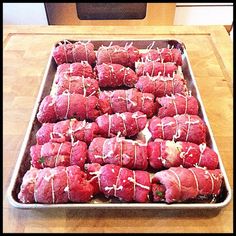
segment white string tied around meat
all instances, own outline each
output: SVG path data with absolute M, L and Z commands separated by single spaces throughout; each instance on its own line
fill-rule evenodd
M 114 196 L 117 197 L 117 190 L 123 189 L 123 187 L 121 184 L 118 188 L 117 185 L 119 181 L 120 175 L 120 171 L 121 173 L 122 168 L 120 168 L 117 176 L 116 183 L 114 189 Z
M 180 158 L 182 158 L 183 162 L 183 166 L 186 158 L 186 155 L 188 155 L 190 150 L 193 149 L 192 146 L 189 146 L 187 150 L 188 151 L 182 152 L 180 154 Z M 190 155 L 192 155 L 191 153 Z
M 181 195 L 181 190 L 182 192 L 181 186 L 181 182 L 179 177 L 176 173 L 176 172 L 171 169 L 168 169 L 169 171 L 173 173 L 176 178 L 178 182 L 178 187 L 180 195 Z
M 190 167 L 189 169 L 192 173 L 194 177 L 196 184 L 197 191 L 197 195 L 198 195 L 200 191 L 199 190 L 199 182 L 195 173 Z
M 123 134 L 125 137 L 127 134 L 126 119 L 126 115 L 123 113 L 116 113 L 117 116 L 122 118 L 123 124 L 124 129 Z
M 202 156 L 206 148 L 206 143 L 203 143 L 199 145 L 200 155 L 198 163 L 199 167 L 201 162 Z
M 61 149 L 63 145 L 63 143 L 61 143 L 58 149 L 58 150 L 55 160 L 55 168 L 57 166 L 57 162 L 60 154 Z
M 37 204 L 38 201 L 37 200 L 37 191 L 38 191 L 35 186 L 36 186 L 37 181 L 38 177 L 38 174 L 40 170 L 38 170 L 38 173 L 37 171 L 34 183 L 34 191 L 33 192 L 34 196 L 34 200 Z
M 195 124 L 199 123 L 199 120 L 191 121 L 191 117 L 192 116 L 188 115 L 188 121 L 185 122 L 185 124 L 188 124 L 187 133 L 185 142 L 186 141 L 188 141 L 189 131 L 190 133 L 190 128 L 191 124 Z
M 45 176 L 42 178 L 48 182 L 50 181 L 51 187 L 52 201 L 52 203 L 55 203 L 55 194 L 53 181 L 54 179 L 54 173 L 53 169 L 49 169 L 50 175 L 49 176 Z
M 70 196 L 70 192 L 69 181 L 68 169 L 69 168 L 65 167 L 65 171 L 66 175 L 67 185 L 64 189 L 64 192 L 67 192 L 67 197 L 69 201 L 71 200 Z
M 136 126 L 138 131 L 140 131 L 140 129 L 138 123 L 138 119 L 141 118 L 146 118 L 147 117 L 146 114 L 140 115 L 139 116 L 137 112 L 134 112 L 131 117 L 135 119 Z
M 113 116 L 112 115 L 108 115 L 108 137 L 112 136 L 111 135 L 111 131 L 112 119 Z
M 67 97 L 67 106 L 66 113 L 64 117 L 64 119 L 68 119 L 68 115 L 70 103 L 70 95 L 71 95 L 69 91 L 67 90 L 69 89 L 65 90 L 62 94 L 62 95 L 66 95 Z
M 135 201 L 136 186 L 138 186 L 144 189 L 149 190 L 150 190 L 150 187 L 148 186 L 143 185 L 137 182 L 136 181 L 136 177 L 134 169 L 132 172 L 133 172 L 133 179 L 132 177 L 128 177 L 128 181 L 132 182 L 134 185 L 133 189 L 134 188 L 133 198 Z

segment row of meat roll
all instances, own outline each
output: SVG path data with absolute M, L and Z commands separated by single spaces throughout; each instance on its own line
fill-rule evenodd
M 159 49 L 148 49 L 148 53 L 142 53 L 136 48 L 127 44 L 123 47 L 117 45 L 101 46 L 95 54 L 93 43 L 80 42 L 72 43 L 67 41 L 59 44 L 54 51 L 53 56 L 58 66 L 55 81 L 55 93 L 44 98 L 40 105 L 37 117 L 42 125 L 36 135 L 37 144 L 31 147 L 30 152 L 32 168 L 25 174 L 18 197 L 21 202 L 28 203 L 38 202 L 46 203 L 87 202 L 97 195 L 102 194 L 109 198 L 113 197 L 125 202 L 181 202 L 203 196 L 216 196 L 220 194 L 222 181 L 217 154 L 206 145 L 207 128 L 204 122 L 198 115 L 198 100 L 188 92 L 186 81 L 179 72 L 179 68 L 182 64 L 182 58 L 180 50 L 171 48 Z M 146 128 L 149 132 L 152 140 L 132 140 Z M 114 91 L 104 91 L 108 88 Z
M 156 170 L 160 170 L 171 167 L 182 166 L 187 168 L 196 166 L 205 167 L 208 169 L 216 169 L 218 166 L 218 157 L 215 152 L 204 144 L 199 145 L 189 142 L 175 141 L 156 139 L 148 143 L 138 140 L 125 139 L 124 137 L 105 138 L 101 137 L 95 137 L 87 149 L 87 144 L 79 140 L 73 143 L 65 141 L 60 143 L 53 141 L 48 142 L 41 145 L 37 144 L 30 148 L 31 162 L 32 166 L 38 168 L 77 165 L 83 169 L 85 162 L 103 164 L 114 164 L 132 169 L 146 170 L 150 166 Z
M 178 68 L 175 64 L 171 64 L 156 62 L 147 62 L 137 64 L 137 70 L 139 69 L 139 65 L 146 65 L 147 63 L 151 63 L 154 69 L 150 68 L 149 67 L 141 72 L 135 71 L 128 67 L 125 67 L 119 64 L 105 64 L 97 65 L 94 69 L 86 62 L 79 63 L 71 63 L 73 64 L 66 63 L 59 66 L 58 65 L 55 81 L 57 85 L 56 95 L 62 94 L 66 89 L 71 93 L 87 94 L 87 96 L 92 94 L 98 94 L 100 88 L 114 88 L 125 87 L 130 88 L 135 87 L 142 92 L 146 92 L 153 93 L 154 97 L 159 97 L 172 94 L 179 93 L 185 94 L 187 90 L 186 83 L 178 70 Z
M 87 119 L 93 121 L 102 114 L 110 114 L 126 112 L 142 112 L 150 119 L 154 114 L 161 118 L 168 116 L 172 116 L 184 114 L 197 115 L 199 108 L 197 99 L 193 96 L 189 95 L 184 96 L 179 94 L 158 98 L 155 101 L 153 94 L 140 92 L 135 89 L 129 89 L 127 90 L 104 91 L 100 93 L 99 98 L 95 96 L 90 96 L 86 97 L 80 94 L 72 94 L 68 92 L 62 94 L 54 97 L 50 95 L 46 96 L 41 102 L 37 116 L 39 123 L 51 123 L 66 119 L 75 118 L 79 120 Z
M 139 52 L 138 48 L 132 46 L 132 43 L 124 45 L 124 47 L 116 45 L 112 45 L 112 43 L 108 46 L 103 46 L 103 45 L 98 48 L 97 53 L 95 52 L 94 45 L 90 42 L 78 42 L 72 43 L 65 40 L 64 42 L 60 42 L 57 46 L 53 52 L 53 56 L 58 66 L 64 63 L 72 63 L 76 62 L 87 61 L 91 65 L 106 63 L 120 64 L 126 67 L 134 67 L 136 61 L 141 61 L 173 62 L 177 65 L 182 66 L 182 56 L 179 50 L 174 48 L 170 48 L 154 49 L 149 48 L 148 52 L 142 53 Z
M 24 203 L 42 203 L 49 204 L 73 202 L 89 202 L 95 195 L 102 194 L 109 198 L 110 197 L 118 198 L 120 201 L 127 202 L 165 202 L 169 203 L 178 202 L 183 202 L 189 200 L 196 199 L 199 197 L 215 196 L 220 195 L 223 178 L 219 169 L 212 170 L 196 167 L 190 168 L 178 167 L 174 167 L 155 173 L 152 178 L 150 172 L 139 170 L 133 170 L 112 164 L 101 165 L 97 163 L 87 164 L 85 166 L 85 171 L 82 171 L 79 166 L 75 165 L 67 167 L 61 166 L 53 168 L 46 168 L 42 169 L 32 168 L 26 172 L 18 196 L 19 200 Z

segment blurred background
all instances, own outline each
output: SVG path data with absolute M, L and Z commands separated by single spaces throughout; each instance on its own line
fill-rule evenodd
M 124 25 L 132 26 L 145 25 L 151 26 L 158 25 L 223 25 L 233 41 L 233 3 L 229 3 L 225 2 L 226 3 L 3 3 L 3 24 L 8 25 L 91 25 Z

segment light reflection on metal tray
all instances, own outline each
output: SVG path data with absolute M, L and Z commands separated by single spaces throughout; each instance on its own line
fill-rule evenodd
M 30 161 L 29 150 L 31 146 L 36 144 L 36 140 L 35 135 L 37 131 L 41 126 L 36 117 L 40 103 L 46 95 L 50 94 L 53 83 L 56 70 L 56 64 L 52 56 L 52 50 L 51 52 L 44 76 L 40 88 L 32 114 L 25 136 L 15 167 L 7 193 L 9 201 L 14 207 L 26 209 L 37 208 L 83 208 L 122 208 L 145 209 L 196 209 L 200 208 L 205 209 L 219 209 L 226 206 L 231 201 L 231 190 L 227 176 L 217 147 L 213 135 L 203 104 L 190 64 L 187 54 L 185 44 L 177 40 L 172 39 L 144 40 L 113 40 L 113 45 L 125 46 L 125 44 L 133 42 L 133 45 L 139 49 L 145 49 L 155 41 L 153 48 L 159 47 L 160 48 L 169 46 L 181 49 L 183 61 L 182 70 L 184 77 L 187 81 L 187 86 L 191 91 L 193 96 L 197 98 L 199 102 L 199 115 L 205 122 L 208 128 L 207 141 L 207 145 L 213 149 L 219 155 L 219 168 L 221 169 L 224 179 L 221 194 L 215 199 L 197 199 L 181 203 L 174 203 L 170 204 L 164 203 L 127 203 L 121 202 L 117 199 L 108 199 L 103 196 L 97 196 L 88 203 L 77 203 L 55 204 L 41 204 L 37 203 L 29 204 L 24 204 L 18 201 L 17 195 L 19 192 L 23 176 L 30 167 Z M 111 40 L 102 41 L 94 40 L 90 40 L 95 46 L 96 51 L 100 45 L 108 46 L 110 44 Z M 142 138 L 147 134 L 140 133 L 138 138 Z M 76 40 L 68 40 L 72 42 Z

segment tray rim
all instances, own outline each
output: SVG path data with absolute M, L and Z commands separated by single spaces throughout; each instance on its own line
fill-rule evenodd
M 17 202 L 13 197 L 12 194 L 14 187 L 24 154 L 31 132 L 40 102 L 46 82 L 48 74 L 51 64 L 53 60 L 53 51 L 55 47 L 61 40 L 57 41 L 53 46 L 51 50 L 44 74 L 34 106 L 31 116 L 20 150 L 10 182 L 9 186 L 7 190 L 7 196 L 9 203 L 13 206 L 17 208 L 24 209 L 33 209 L 31 208 L 43 209 L 66 208 L 70 209 L 75 208 L 99 208 L 140 209 L 217 209 L 222 208 L 229 204 L 231 200 L 232 196 L 231 189 L 227 175 L 217 146 L 215 140 L 201 97 L 191 66 L 186 49 L 185 45 L 182 41 L 175 38 L 160 38 L 156 39 L 124 39 L 127 41 L 175 41 L 183 46 L 183 54 L 185 55 L 190 74 L 192 78 L 192 81 L 196 90 L 196 96 L 200 105 L 204 119 L 204 121 L 207 125 L 209 134 L 211 138 L 212 146 L 214 150 L 217 154 L 219 158 L 219 166 L 224 178 L 225 186 L 228 192 L 227 196 L 223 202 L 217 203 L 174 203 L 170 204 L 164 203 L 120 203 L 76 203 L 54 204 L 41 204 L 39 203 L 25 204 Z M 66 39 L 71 42 L 82 41 L 102 41 L 106 42 L 119 41 L 123 42 L 124 40 L 115 39 L 111 40 L 108 39 L 104 40 L 95 39 L 93 40 L 74 40 Z

